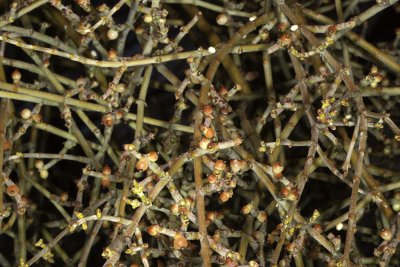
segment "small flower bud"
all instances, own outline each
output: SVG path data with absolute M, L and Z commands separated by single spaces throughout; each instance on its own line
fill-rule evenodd
M 291 39 L 290 35 L 289 34 L 285 34 L 281 36 L 279 40 L 281 46 L 286 46 L 290 44 L 292 40 Z
M 230 161 L 230 167 L 233 172 L 233 173 L 237 173 L 244 169 L 246 164 L 247 163 L 243 160 L 234 159 Z
M 216 17 L 216 21 L 218 25 L 225 25 L 228 21 L 228 16 L 222 13 L 220 14 Z
M 269 36 L 269 31 L 267 30 L 263 30 L 260 34 L 261 40 L 266 41 L 268 40 Z
M 7 192 L 10 196 L 14 196 L 18 194 L 19 190 L 18 186 L 14 184 L 10 185 L 7 188 Z
M 313 225 L 314 231 L 315 229 L 318 233 L 322 233 L 323 231 L 321 224 L 317 224 Z
M 108 165 L 106 165 L 103 167 L 102 174 L 107 176 L 111 174 L 112 170 L 111 169 Z
M 292 189 L 289 194 L 287 198 L 291 201 L 295 201 L 299 199 L 299 194 L 297 189 Z
M 249 214 L 253 208 L 253 205 L 250 203 L 242 207 L 241 212 L 246 215 L 247 214 Z
M 31 116 L 31 110 L 29 109 L 23 109 L 21 112 L 21 117 L 26 120 L 30 118 Z
M 327 30 L 327 35 L 329 36 L 333 36 L 336 32 L 337 28 L 336 30 L 336 26 L 332 25 L 333 26 L 329 26 Z
M 217 160 L 214 165 L 214 169 L 218 171 L 223 171 L 226 167 L 226 165 L 224 161 L 222 160 Z
M 41 123 L 42 121 L 42 116 L 39 114 L 33 114 L 32 116 L 32 120 L 36 123 Z
M 112 114 L 110 113 L 106 114 L 103 115 L 101 120 L 102 124 L 109 127 L 113 125 L 113 121 Z
M 60 199 L 61 202 L 66 202 L 67 201 L 69 197 L 68 192 L 63 192 L 62 194 L 61 192 Z
M 213 129 L 210 127 L 209 128 L 207 127 L 208 128 L 204 129 L 203 133 L 205 137 L 210 139 L 214 137 L 215 133 Z
M 300 27 L 296 24 L 295 24 L 291 26 L 290 29 L 293 33 L 294 32 L 298 30 L 299 28 Z
M 127 151 L 133 151 L 135 148 L 136 147 L 132 144 L 124 144 L 124 150 Z
M 377 73 L 374 77 L 374 81 L 377 83 L 379 83 L 383 80 L 383 76 L 381 74 Z
M 372 66 L 370 70 L 371 75 L 372 74 L 374 74 L 378 73 L 378 67 L 376 66 Z
M 117 85 L 116 88 L 116 92 L 121 93 L 125 92 L 126 88 L 126 85 L 123 83 L 121 83 Z
M 17 69 L 15 69 L 12 73 L 12 78 L 14 82 L 19 82 L 22 76 L 19 70 Z
M 146 171 L 148 168 L 149 164 L 146 158 L 142 158 L 138 160 L 135 167 L 136 167 L 137 170 L 142 171 Z
M 39 173 L 40 177 L 43 179 L 47 179 L 49 174 L 47 170 L 48 169 L 44 169 L 44 168 L 40 170 Z
M 221 97 L 225 96 L 228 92 L 228 89 L 223 85 L 222 84 L 219 90 L 219 92 L 218 92 Z
M 200 141 L 199 143 L 199 147 L 203 149 L 207 149 L 208 145 L 211 141 L 211 140 L 205 137 L 203 137 Z
M 275 162 L 272 166 L 272 170 L 275 175 L 280 174 L 281 174 L 284 168 L 279 162 Z
M 143 34 L 145 31 L 145 29 L 139 25 L 140 26 L 136 26 L 135 29 L 135 31 L 136 35 L 140 35 L 139 36 Z
M 257 220 L 262 223 L 266 221 L 267 219 L 267 213 L 264 211 L 260 211 L 257 216 Z
M 110 49 L 108 52 L 108 59 L 109 59 L 111 60 L 116 58 L 117 57 L 117 53 L 115 49 Z
M 147 233 L 152 236 L 156 236 L 160 233 L 160 229 L 161 230 L 159 225 L 152 225 L 147 228 Z
M 104 12 L 110 9 L 109 8 L 106 4 L 102 3 L 104 4 L 99 5 L 97 8 L 98 11 L 100 12 Z
M 291 191 L 290 187 L 289 186 L 285 186 L 287 187 L 282 188 L 280 194 L 281 192 L 281 194 L 283 198 L 287 198 L 289 195 Z
M 177 234 L 174 239 L 174 248 L 179 249 L 186 248 L 188 246 L 188 242 L 186 238 L 181 234 Z
M 215 174 L 211 173 L 207 178 L 207 179 L 210 184 L 213 184 L 217 182 L 218 180 L 217 176 Z
M 158 153 L 156 151 L 152 151 L 147 154 L 149 160 L 153 162 L 156 162 L 158 158 Z
M 179 213 L 179 205 L 177 203 L 173 203 L 170 208 L 171 209 L 171 213 L 175 215 L 178 215 Z
M 391 240 L 393 236 L 391 230 L 386 228 L 385 228 L 381 230 L 380 233 L 380 237 L 385 240 L 387 241 Z
M 43 168 L 44 164 L 45 163 L 41 160 L 36 160 L 35 163 L 35 167 L 39 170 Z
M 344 226 L 343 223 L 338 223 L 335 228 L 336 228 L 337 231 L 341 231 L 342 230 Z
M 213 114 L 213 110 L 212 106 L 208 105 L 207 105 L 203 107 L 202 112 L 203 112 L 205 116 L 212 116 Z
M 144 15 L 143 19 L 145 23 L 151 23 L 153 20 L 153 18 L 151 14 L 148 13 Z
M 286 250 L 290 252 L 292 252 L 294 249 L 294 243 L 288 243 L 286 246 Z
M 221 202 L 227 202 L 230 198 L 230 194 L 227 192 L 222 192 L 221 194 L 220 192 L 219 198 Z
M 216 48 L 212 46 L 211 46 L 207 49 L 208 51 L 208 52 L 212 54 L 216 53 Z
M 206 214 L 206 219 L 211 220 L 209 221 L 213 221 L 216 217 L 217 215 L 215 211 L 207 211 Z
M 119 34 L 118 31 L 111 29 L 110 28 L 107 32 L 107 36 L 109 40 L 113 40 L 117 39 Z

